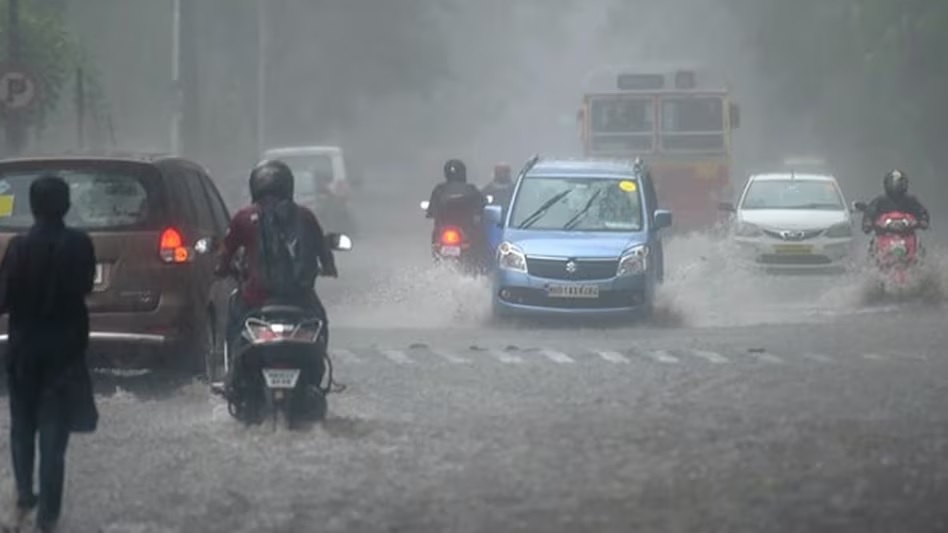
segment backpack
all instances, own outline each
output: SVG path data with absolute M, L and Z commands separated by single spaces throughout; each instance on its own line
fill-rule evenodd
M 257 224 L 259 249 L 257 254 L 258 270 L 262 287 L 271 298 L 292 300 L 298 298 L 307 288 L 309 266 L 314 263 L 315 259 L 305 245 L 305 230 L 297 206 L 291 202 L 283 202 L 275 204 L 260 205 Z

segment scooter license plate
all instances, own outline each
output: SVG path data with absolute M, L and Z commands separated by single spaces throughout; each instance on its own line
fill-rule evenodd
M 266 385 L 269 389 L 291 389 L 295 388 L 300 374 L 300 369 L 263 369 L 263 374 L 265 379 Z
M 442 246 L 440 249 L 440 253 L 442 256 L 457 257 L 461 256 L 461 248 L 458 246 Z

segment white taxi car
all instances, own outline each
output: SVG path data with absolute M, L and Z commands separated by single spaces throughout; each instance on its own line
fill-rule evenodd
M 721 209 L 734 213 L 734 238 L 743 255 L 753 263 L 769 270 L 796 269 L 845 270 L 853 245 L 853 221 L 846 201 L 837 181 L 833 176 L 820 174 L 803 174 L 790 172 L 751 175 L 736 206 L 721 203 Z

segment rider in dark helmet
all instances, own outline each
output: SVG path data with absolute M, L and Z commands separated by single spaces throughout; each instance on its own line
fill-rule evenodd
M 260 307 L 272 301 L 304 307 L 319 313 L 325 321 L 328 315 L 313 288 L 317 275 L 336 277 L 337 273 L 331 248 L 314 213 L 293 201 L 294 177 L 289 167 L 281 161 L 266 160 L 259 163 L 252 171 L 249 182 L 252 204 L 238 211 L 232 219 L 219 256 L 216 272 L 220 276 L 234 275 L 234 259 L 240 249 L 244 252 L 242 263 L 244 269 L 239 295 L 229 315 L 228 339 L 234 338 L 246 311 Z M 328 344 L 328 322 L 323 329 Z
M 494 173 L 493 180 L 482 189 L 482 194 L 493 196 L 493 204 L 502 206 L 504 209 L 508 206 L 512 196 L 514 185 L 511 174 L 511 168 L 508 164 L 500 163 L 494 166 Z
M 898 211 L 910 214 L 917 219 L 921 229 L 928 229 L 930 220 L 929 213 L 915 196 L 908 194 L 908 176 L 900 170 L 892 170 L 885 175 L 883 182 L 884 194 L 877 197 L 869 203 L 863 215 L 862 228 L 865 233 L 871 233 L 875 219 L 881 214 L 892 211 Z
M 483 209 L 487 205 L 486 197 L 472 184 L 467 183 L 467 174 L 466 167 L 462 161 L 454 159 L 445 162 L 444 171 L 445 182 L 437 184 L 431 194 L 427 211 L 427 217 L 435 220 L 433 239 L 437 237 L 438 232 L 443 225 L 456 225 L 470 233 L 472 237 L 479 238 L 481 232 L 480 219 Z

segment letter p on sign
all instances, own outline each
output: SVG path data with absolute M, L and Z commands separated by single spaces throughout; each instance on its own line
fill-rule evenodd
M 37 87 L 35 80 L 25 72 L 13 70 L 0 71 L 0 107 L 9 110 L 22 110 L 32 105 L 36 97 Z

